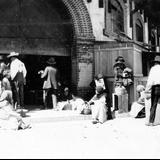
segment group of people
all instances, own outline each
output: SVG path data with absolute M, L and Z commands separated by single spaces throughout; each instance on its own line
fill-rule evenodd
M 111 107 L 108 94 L 108 89 L 106 81 L 103 75 L 102 74 L 98 74 L 91 83 L 90 85 L 92 89 L 92 93 L 90 93 L 91 97 L 88 101 L 85 100 L 79 97 L 75 92 L 71 91 L 68 87 L 64 87 L 61 97 L 58 102 L 56 107 L 55 110 L 74 110 L 81 114 L 92 114 L 92 119 L 93 124 L 100 123 L 104 123 L 107 119 L 111 119 L 112 118 L 111 113 Z
M 59 73 L 57 68 L 56 67 L 56 62 L 53 56 L 52 58 L 48 59 L 47 64 L 44 70 L 39 71 L 38 74 L 40 74 L 40 77 L 44 80 L 43 87 L 43 96 L 44 108 L 48 108 L 50 104 L 51 104 L 53 109 L 57 111 L 62 110 L 74 110 L 78 112 L 79 113 L 87 114 L 86 110 L 89 110 L 88 114 L 92 112 L 93 119 L 93 123 L 99 123 L 97 122 L 103 123 L 108 119 L 107 114 L 110 109 L 108 109 L 109 107 L 107 99 L 108 95 L 108 89 L 105 81 L 103 75 L 99 74 L 100 75 L 96 76 L 91 85 L 94 91 L 93 92 L 92 98 L 88 101 L 86 101 L 81 98 L 77 95 L 77 93 L 72 90 L 66 85 L 63 86 L 59 80 Z
M 148 126 L 151 126 L 160 125 L 160 79 L 159 75 L 160 71 L 160 56 L 157 55 L 152 62 L 152 67 L 151 67 L 147 81 L 146 87 L 143 85 L 138 85 L 137 87 L 137 91 L 139 94 L 139 96 L 138 101 L 133 103 L 131 109 L 130 114 L 132 117 L 136 117 L 140 115 L 143 115 L 145 110 L 145 116 L 146 120 L 145 124 Z
M 75 110 L 81 114 L 92 114 L 92 119 L 93 124 L 99 123 L 103 123 L 109 119 L 112 119 L 111 104 L 109 97 L 109 90 L 105 78 L 102 74 L 96 75 L 90 85 L 92 89 L 93 93 L 90 99 L 86 101 L 79 97 L 77 95 L 75 92 L 71 91 L 69 87 L 67 86 L 62 87 L 62 84 L 58 80 L 59 73 L 56 67 L 56 62 L 53 56 L 49 59 L 48 59 L 46 67 L 38 72 L 39 76 L 44 80 L 43 87 L 43 96 L 44 108 L 48 108 L 51 100 L 52 104 L 52 108 L 55 110 L 68 110 L 66 109 Z M 7 57 L 10 63 L 6 65 L 2 58 L 0 61 L 0 126 L 4 126 L 1 123 L 7 120 L 12 127 L 16 129 L 22 128 L 22 129 L 30 127 L 27 125 L 23 122 L 21 115 L 16 112 L 17 109 L 24 109 L 24 86 L 26 83 L 26 79 L 27 71 L 24 63 L 18 59 L 19 53 L 11 52 Z M 146 125 L 152 126 L 160 124 L 160 113 L 159 109 L 160 101 L 160 78 L 157 76 L 160 72 L 160 57 L 156 56 L 153 62 L 153 66 L 150 71 L 146 86 L 140 85 L 137 86 L 137 91 L 139 95 L 139 99 L 131 105 L 130 116 L 134 117 L 143 116 L 145 115 L 147 119 Z M 58 92 L 60 87 L 62 88 L 62 92 Z
M 0 70 L 0 128 L 7 129 L 16 129 L 14 130 L 30 128 L 30 124 L 26 124 L 22 119 L 22 115 L 17 112 L 18 109 L 23 109 L 23 102 L 24 98 L 23 91 L 25 82 L 25 78 L 27 73 L 24 63 L 20 61 L 17 57 L 19 56 L 19 53 L 13 52 L 12 52 L 6 57 L 10 60 L 9 62 L 11 63 L 7 64 L 6 64 L 2 56 L 1 55 Z

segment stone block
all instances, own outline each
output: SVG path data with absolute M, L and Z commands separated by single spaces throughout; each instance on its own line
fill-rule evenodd
M 127 113 L 128 111 L 128 94 L 120 95 L 116 95 L 114 92 L 112 95 L 112 102 L 113 108 L 116 112 L 117 110 L 119 114 L 123 113 Z

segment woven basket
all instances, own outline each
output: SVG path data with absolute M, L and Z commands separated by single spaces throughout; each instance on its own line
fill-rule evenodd
M 86 115 L 90 115 L 91 113 L 91 109 L 86 108 L 83 110 L 83 114 Z

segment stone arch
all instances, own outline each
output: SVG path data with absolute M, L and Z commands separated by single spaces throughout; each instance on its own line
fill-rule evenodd
M 73 26 L 75 34 L 76 37 L 74 38 L 78 38 L 82 37 L 80 38 L 90 39 L 94 39 L 92 26 L 90 17 L 86 6 L 85 5 L 84 1 L 82 0 L 62 0 L 62 1 L 65 5 L 72 19 L 73 23 L 74 26 Z
M 84 1 L 82 0 L 61 0 L 64 4 L 69 15 L 70 15 L 72 22 L 74 35 L 73 40 L 73 46 L 71 55 L 72 61 L 72 86 L 78 93 L 83 98 L 85 94 L 88 90 L 89 84 L 92 80 L 94 73 L 94 44 L 95 38 L 93 32 L 91 20 L 87 7 Z

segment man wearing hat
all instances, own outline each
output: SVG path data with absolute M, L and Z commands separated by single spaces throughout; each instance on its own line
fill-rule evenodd
M 160 71 L 160 56 L 155 56 L 155 59 L 153 61 L 153 65 L 151 69 L 150 70 L 148 78 L 145 92 L 147 93 L 151 93 L 151 107 L 150 112 L 149 123 L 145 124 L 147 125 L 151 125 L 150 126 L 154 125 L 154 121 L 155 121 L 157 105 L 160 101 L 160 75 L 159 77 Z
M 58 89 L 57 84 L 58 86 L 57 81 L 57 70 L 55 66 L 56 62 L 54 58 L 55 57 L 51 57 L 47 62 L 47 65 L 45 69 L 43 70 L 45 71 L 40 71 L 37 73 L 41 74 L 41 78 L 45 79 L 44 80 L 43 87 L 43 100 L 45 109 L 47 109 L 49 106 L 49 100 L 51 96 L 52 99 L 52 104 L 53 109 L 56 108 L 57 104 L 57 96 L 56 98 L 57 91 L 57 87 Z
M 10 71 L 12 88 L 13 92 L 13 96 L 15 107 L 15 109 L 22 109 L 24 106 L 24 84 L 26 83 L 26 79 L 27 71 L 25 66 L 23 62 L 18 59 L 19 53 L 13 52 L 11 52 L 7 57 L 9 58 L 11 62 L 10 65 Z

